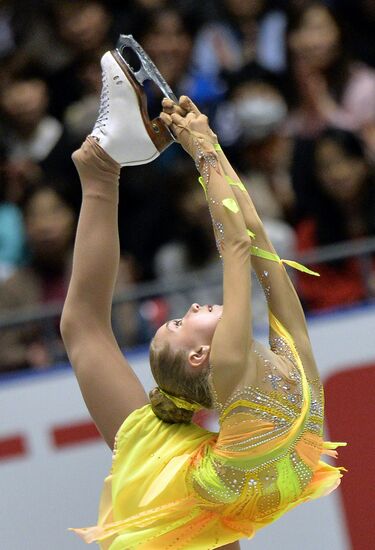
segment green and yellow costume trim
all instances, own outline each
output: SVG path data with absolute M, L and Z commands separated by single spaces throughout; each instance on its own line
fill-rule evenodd
M 204 408 L 201 404 L 194 402 L 192 402 L 188 401 L 181 397 L 172 396 L 167 392 L 163 390 L 159 387 L 159 391 L 171 401 L 179 408 L 185 409 L 194 412 Z
M 183 546 L 192 550 L 212 547 L 212 543 L 223 545 L 243 537 L 252 538 L 257 531 L 274 521 L 299 504 L 328 494 L 338 486 L 345 468 L 332 466 L 319 459 L 322 454 L 337 458 L 337 447 L 343 447 L 347 443 L 324 441 L 320 435 L 309 428 L 313 413 L 310 390 L 293 340 L 285 328 L 270 312 L 270 321 L 278 336 L 286 341 L 290 347 L 301 375 L 303 403 L 296 418 L 287 414 L 288 424 L 285 433 L 279 432 L 274 424 L 263 418 L 262 410 L 273 419 L 281 410 L 292 413 L 295 408 L 280 396 L 258 393 L 261 400 L 249 401 L 245 389 L 221 412 L 221 434 L 209 432 L 194 424 L 166 424 L 155 416 L 149 404 L 135 411 L 125 421 L 117 434 L 111 475 L 106 478 L 101 501 L 98 525 L 74 530 L 88 543 L 98 541 L 102 550 L 121 550 L 122 548 L 152 550 L 156 547 L 180 550 Z M 195 405 L 165 393 L 178 405 Z M 277 479 L 277 484 L 272 484 L 272 475 Z

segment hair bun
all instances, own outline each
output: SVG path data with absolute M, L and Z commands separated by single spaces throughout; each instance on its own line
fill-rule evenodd
M 156 416 L 165 422 L 170 423 L 191 423 L 193 415 L 193 411 L 178 407 L 163 393 L 160 391 L 159 387 L 156 387 L 149 392 L 150 403 L 153 411 Z

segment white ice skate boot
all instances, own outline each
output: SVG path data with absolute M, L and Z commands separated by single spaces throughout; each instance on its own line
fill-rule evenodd
M 98 118 L 91 134 L 111 157 L 122 166 L 144 164 L 152 161 L 159 156 L 161 152 L 173 142 L 173 136 L 159 117 L 150 120 L 147 110 L 147 100 L 143 87 L 144 80 L 149 79 L 154 81 L 162 91 L 165 96 L 177 101 L 172 91 L 148 56 L 135 40 L 130 36 L 121 35 L 116 50 L 106 52 L 101 60 L 103 84 Z M 141 69 L 135 73 L 121 54 L 124 48 L 130 48 L 135 52 L 141 63 Z

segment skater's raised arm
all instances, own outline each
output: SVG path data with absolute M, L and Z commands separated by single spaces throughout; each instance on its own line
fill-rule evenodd
M 113 291 L 117 275 L 119 259 L 119 250 L 117 218 L 118 200 L 118 181 L 120 166 L 99 147 L 93 138 L 88 138 L 81 148 L 73 154 L 73 158 L 81 179 L 83 197 L 74 250 L 72 275 L 61 321 L 61 330 L 65 345 L 87 406 L 92 416 L 108 445 L 112 448 L 116 432 L 129 413 L 148 402 L 144 389 L 121 352 L 114 337 L 111 326 L 111 308 Z
M 268 302 L 269 308 L 276 317 L 282 323 L 292 336 L 298 349 L 311 373 L 311 377 L 317 377 L 318 373 L 312 351 L 304 313 L 300 301 L 286 270 L 266 233 L 264 226 L 246 189 L 226 157 L 219 144 L 215 140 L 214 149 L 217 155 L 217 161 L 220 173 L 224 175 L 227 185 L 230 189 L 241 212 L 245 225 L 247 233 L 251 238 L 248 242 L 249 250 L 251 250 L 251 264 L 261 284 Z M 189 99 L 182 97 L 178 106 L 167 100 L 163 101 L 168 112 L 174 112 L 186 117 L 192 105 Z M 270 328 L 270 341 L 272 346 L 274 341 L 274 334 Z M 212 134 L 212 143 L 217 137 Z M 278 289 L 277 293 L 273 289 Z
M 252 266 L 264 291 L 270 310 L 291 334 L 308 372 L 312 378 L 319 377 L 310 342 L 304 312 L 293 284 L 271 241 L 268 237 L 263 224 L 257 212 L 251 197 L 226 157 L 222 149 L 218 147 L 219 160 L 230 183 L 243 216 L 247 229 L 253 233 L 252 243 Z M 270 328 L 270 342 L 273 347 L 274 336 Z M 273 260 L 265 258 L 262 251 L 270 254 Z
M 214 368 L 215 387 L 220 401 L 224 401 L 242 379 L 250 350 L 252 339 L 251 299 L 250 256 L 250 241 L 243 218 L 232 189 L 227 181 L 216 150 L 217 138 L 209 127 L 207 117 L 201 114 L 189 99 L 184 97 L 180 100 L 189 109 L 185 117 L 176 112 L 168 112 L 169 101 L 164 102 L 166 112 L 162 114 L 164 122 L 169 125 L 179 141 L 194 160 L 201 175 L 200 181 L 205 191 L 213 223 L 214 231 L 219 252 L 223 260 L 223 316 L 214 333 L 210 354 L 210 362 Z

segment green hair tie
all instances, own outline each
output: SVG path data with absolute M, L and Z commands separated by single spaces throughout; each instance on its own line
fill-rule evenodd
M 179 408 L 192 411 L 195 412 L 199 410 L 204 408 L 201 404 L 195 403 L 190 402 L 182 398 L 179 398 L 175 396 L 173 396 L 163 390 L 159 387 L 159 391 L 170 400 Z

